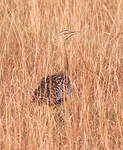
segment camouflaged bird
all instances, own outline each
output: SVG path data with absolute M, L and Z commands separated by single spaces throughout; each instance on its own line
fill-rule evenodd
M 49 106 L 54 105 L 61 105 L 63 102 L 67 97 L 68 96 L 70 96 L 71 92 L 71 84 L 69 76 L 68 77 L 69 71 L 69 67 L 67 55 L 65 47 L 65 40 L 72 36 L 75 33 L 70 31 L 64 30 L 61 34 L 64 39 L 64 52 L 65 56 L 64 60 L 65 69 L 66 69 L 62 74 L 61 72 L 53 75 L 48 75 L 47 77 L 43 77 L 41 80 L 40 84 L 36 90 L 35 88 L 34 94 L 32 98 L 33 101 L 37 101 L 40 104 L 45 103 L 49 105 Z

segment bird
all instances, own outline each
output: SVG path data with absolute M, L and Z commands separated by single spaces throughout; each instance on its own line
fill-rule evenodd
M 60 35 L 62 35 L 62 39 L 64 39 L 63 44 L 64 42 L 64 69 L 66 69 L 62 72 L 59 72 L 55 74 L 46 76 L 42 78 L 40 83 L 38 87 L 34 90 L 32 98 L 33 102 L 37 101 L 40 106 L 43 103 L 48 104 L 50 106 L 54 105 L 56 106 L 60 106 L 64 101 L 67 97 L 71 95 L 71 82 L 69 76 L 69 66 L 67 54 L 65 46 L 65 41 L 70 37 L 73 35 L 74 35 L 75 31 L 71 31 L 65 30 L 61 32 L 60 31 Z

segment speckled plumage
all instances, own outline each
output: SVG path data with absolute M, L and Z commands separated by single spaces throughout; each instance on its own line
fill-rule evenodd
M 64 99 L 66 98 L 66 96 L 71 94 L 71 85 L 69 77 L 62 73 L 58 73 L 60 74 L 56 74 L 49 76 L 49 75 L 45 78 L 46 77 L 42 78 L 42 79 L 40 84 L 37 89 L 35 89 L 33 97 L 33 101 L 36 101 L 37 100 L 39 104 L 43 103 L 47 103 L 49 105 L 53 104 L 58 105 L 62 104 Z

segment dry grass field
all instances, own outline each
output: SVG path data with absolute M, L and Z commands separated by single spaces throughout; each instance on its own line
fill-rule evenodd
M 48 0 L 1 0 L 0 3 L 0 150 L 123 150 L 123 1 L 121 0 L 97 0 L 93 1 L 89 0 L 56 0 L 52 1 Z M 64 62 L 63 47 L 60 41 L 59 34 L 62 30 L 79 31 L 78 33 L 68 39 L 66 44 L 70 71 L 70 77 L 72 89 L 72 93 L 65 103 L 55 110 L 53 108 L 46 105 L 39 106 L 35 103 L 32 103 L 32 98 L 33 92 L 40 82 L 41 78 L 49 74 L 53 74 L 64 70 Z

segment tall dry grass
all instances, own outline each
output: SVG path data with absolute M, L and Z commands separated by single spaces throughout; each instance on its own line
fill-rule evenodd
M 123 64 L 123 4 L 122 0 L 105 1 L 105 0 L 98 1 L 84 0 L 79 1 L 75 0 L 58 0 L 60 1 L 38 0 L 21 1 L 17 0 L 1 0 L 0 3 L 0 150 L 7 150 L 73 150 L 119 150 L 123 149 Z M 40 107 L 36 104 L 31 104 L 31 99 L 33 91 L 37 86 L 43 76 L 64 70 L 63 59 L 63 52 L 59 38 L 59 32 L 65 29 L 75 31 L 79 31 L 81 32 L 67 41 L 67 50 L 70 68 L 70 76 L 72 87 L 72 95 L 55 113 L 52 109 L 45 105 Z

